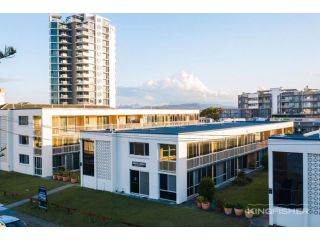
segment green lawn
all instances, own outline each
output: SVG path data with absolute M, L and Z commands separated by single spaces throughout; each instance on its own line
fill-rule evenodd
M 244 186 L 234 186 L 236 185 L 226 187 L 226 188 L 216 192 L 215 198 L 223 201 L 225 200 L 231 203 L 240 203 L 244 205 L 250 204 L 250 206 L 262 209 L 268 208 L 268 171 L 257 172 L 253 177 L 253 181 L 249 184 Z
M 42 178 L 13 172 L 8 172 L 0 171 L 0 204 L 6 204 L 20 200 L 36 194 L 37 194 L 39 186 L 44 186 L 48 189 L 56 188 L 62 185 L 63 183 L 50 181 Z M 17 193 L 17 196 L 12 197 L 11 193 Z M 4 197 L 4 191 L 7 193 Z
M 74 186 L 70 188 L 49 196 L 50 207 L 47 212 L 38 209 L 35 204 L 34 207 L 29 203 L 14 209 L 37 217 L 38 217 L 57 224 L 61 226 L 143 226 L 248 226 L 249 222 L 244 218 L 238 219 L 234 217 L 228 217 L 223 214 L 219 214 L 212 211 L 207 212 L 202 210 L 186 208 L 178 205 L 170 205 L 153 201 L 123 196 L 111 193 L 82 188 Z M 65 206 L 76 209 L 72 213 L 68 214 L 66 209 L 61 207 Z M 101 220 L 101 216 L 112 218 L 104 222 Z M 97 215 L 93 217 L 87 216 L 88 212 Z M 52 203 L 61 205 L 59 207 L 51 206 Z

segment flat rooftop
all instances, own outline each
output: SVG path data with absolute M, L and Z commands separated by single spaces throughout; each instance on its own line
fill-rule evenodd
M 11 103 L 7 103 L 7 104 L 0 105 L 0 110 L 5 110 L 24 109 L 34 109 L 53 108 L 68 108 L 87 109 L 110 109 L 110 107 L 98 105 L 91 105 L 71 104 L 42 104 L 22 103 L 14 103 L 16 104 Z
M 270 137 L 270 139 L 275 139 L 292 140 L 307 140 L 316 141 L 320 141 L 319 132 L 320 131 L 316 131 L 305 134 L 296 134 L 278 135 Z
M 232 122 L 212 123 L 208 124 L 186 125 L 180 126 L 166 127 L 144 128 L 139 129 L 117 130 L 114 132 L 119 133 L 123 133 L 144 134 L 154 134 L 173 135 L 177 135 L 182 133 L 195 132 L 208 131 L 225 129 L 234 128 L 247 127 L 263 125 L 280 123 L 282 122 L 273 122 L 253 121 L 243 121 L 239 122 Z

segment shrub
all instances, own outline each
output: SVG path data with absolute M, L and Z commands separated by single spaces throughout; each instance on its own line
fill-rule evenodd
M 202 179 L 199 185 L 199 195 L 203 196 L 205 201 L 212 202 L 214 195 L 215 188 L 214 187 L 213 180 L 211 178 L 207 177 Z
M 264 168 L 264 169 L 268 170 L 268 154 L 265 154 L 262 159 L 262 165 Z
M 235 209 L 244 209 L 244 205 L 240 203 L 236 203 L 234 206 Z
M 225 201 L 223 207 L 226 208 L 232 208 L 235 206 L 229 202 Z
M 253 179 L 250 177 L 245 175 L 245 174 L 242 170 L 238 175 L 233 182 L 236 185 L 241 186 L 251 183 Z
M 200 195 L 198 197 L 197 195 L 196 201 L 200 203 L 204 202 L 204 197 Z

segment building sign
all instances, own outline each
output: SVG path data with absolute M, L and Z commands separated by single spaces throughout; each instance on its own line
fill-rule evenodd
M 48 205 L 47 195 L 47 191 L 45 187 L 39 187 L 38 194 L 38 203 L 39 208 L 46 209 L 47 209 Z
M 142 162 L 134 162 L 133 160 L 132 165 L 132 166 L 137 167 L 146 167 L 146 163 Z

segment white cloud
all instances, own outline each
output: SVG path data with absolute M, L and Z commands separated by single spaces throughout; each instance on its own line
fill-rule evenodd
M 215 103 L 213 104 L 222 103 L 234 103 L 236 100 L 236 93 L 229 92 L 225 90 L 222 91 L 209 89 L 200 79 L 192 74 L 189 74 L 185 72 L 180 72 L 182 73 L 172 75 L 172 76 L 157 80 L 149 80 L 138 87 L 120 87 L 118 90 L 118 104 L 126 104 L 155 105 L 172 104 L 191 103 L 195 102 L 200 103 Z

